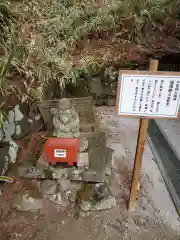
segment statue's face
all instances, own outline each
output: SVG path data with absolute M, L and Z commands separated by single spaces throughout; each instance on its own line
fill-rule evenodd
M 71 121 L 72 111 L 72 109 L 66 108 L 59 108 L 59 119 L 60 119 L 62 123 L 66 124 Z

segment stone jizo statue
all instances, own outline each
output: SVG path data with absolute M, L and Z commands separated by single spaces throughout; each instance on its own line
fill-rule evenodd
M 53 136 L 55 136 L 61 138 L 76 138 L 80 137 L 79 126 L 79 117 L 72 104 L 70 100 L 66 98 L 62 98 L 64 99 L 60 99 L 58 105 L 57 109 L 53 108 L 52 107 L 51 112 L 53 115 L 53 123 L 54 129 Z

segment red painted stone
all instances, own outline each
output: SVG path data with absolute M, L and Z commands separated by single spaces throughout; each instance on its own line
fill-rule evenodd
M 80 147 L 80 143 L 79 139 L 75 138 L 49 138 L 46 142 L 43 149 L 44 156 L 46 161 L 52 164 L 55 164 L 60 162 L 64 163 L 68 163 L 69 166 L 71 166 L 75 163 L 77 163 L 78 152 L 79 152 Z

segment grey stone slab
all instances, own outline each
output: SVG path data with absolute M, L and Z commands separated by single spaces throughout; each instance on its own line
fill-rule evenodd
M 89 171 L 83 171 L 83 172 L 78 174 L 73 172 L 75 171 L 73 170 L 71 171 L 70 169 L 68 172 L 68 176 L 67 178 L 72 181 L 88 182 L 102 182 L 104 181 L 104 177 L 103 179 L 102 174 L 99 174 L 95 172 Z
M 78 157 L 77 166 L 79 167 L 83 167 L 88 168 L 89 164 L 89 157 L 87 152 L 82 152 L 84 153 L 79 153 Z
M 46 161 L 45 160 L 43 155 L 41 153 L 41 155 L 38 160 L 36 164 L 36 167 L 39 168 L 48 169 L 49 165 L 50 164 Z
M 18 169 L 18 173 L 19 177 L 23 178 L 42 179 L 53 179 L 53 172 L 49 169 L 44 169 L 33 167 L 19 167 Z
M 49 199 L 56 204 L 57 204 L 63 207 L 67 207 L 69 203 L 69 202 L 64 192 L 60 187 L 57 191 L 57 193 L 52 195 L 53 196 Z
M 57 182 L 63 190 L 67 190 L 71 189 L 71 184 L 70 180 L 66 179 L 57 179 Z
M 98 133 L 89 138 L 89 147 L 88 151 L 89 157 L 89 171 L 95 172 L 99 175 L 104 175 L 105 170 L 106 166 L 106 138 L 105 133 L 101 132 L 99 133 Z
M 44 194 L 50 195 L 55 194 L 57 188 L 57 184 L 55 180 L 51 180 L 47 179 L 43 181 L 41 185 L 41 192 Z

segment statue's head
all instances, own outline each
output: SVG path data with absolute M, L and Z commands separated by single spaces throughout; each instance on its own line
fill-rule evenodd
M 59 111 L 63 111 L 61 112 L 66 111 L 72 109 L 72 104 L 70 100 L 66 98 L 63 98 L 59 100 L 58 107 Z
M 72 114 L 73 110 L 72 104 L 70 100 L 66 98 L 62 98 L 64 99 L 60 99 L 58 105 L 58 111 L 59 119 L 65 124 L 67 124 L 71 119 Z

